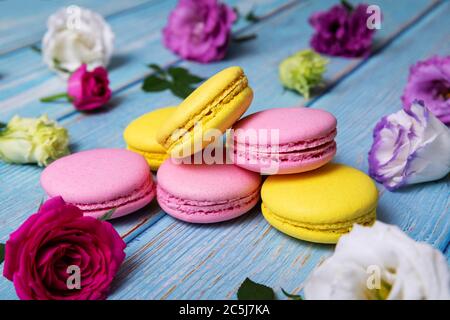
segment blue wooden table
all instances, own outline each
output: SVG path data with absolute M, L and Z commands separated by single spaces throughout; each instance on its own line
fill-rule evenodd
M 371 0 L 369 4 L 379 4 L 383 14 L 382 29 L 376 33 L 374 54 L 367 60 L 331 58 L 326 75 L 326 89 L 308 101 L 282 88 L 278 79 L 278 65 L 282 59 L 299 50 L 307 48 L 312 31 L 306 20 L 313 12 L 326 9 L 338 1 L 332 0 L 231 0 L 226 2 L 246 12 L 252 9 L 261 19 L 257 24 L 241 21 L 234 26 L 234 35 L 255 33 L 259 36 L 255 40 L 232 45 L 226 59 L 220 62 L 204 65 L 183 61 L 164 48 L 161 39 L 161 30 L 176 1 L 143 0 L 113 1 L 87 0 L 71 1 L 7 0 L 0 2 L 0 121 L 7 122 L 15 114 L 35 117 L 45 112 L 70 130 L 72 152 L 103 147 L 126 147 L 122 138 L 123 130 L 131 120 L 156 108 L 177 104 L 179 100 L 167 92 L 148 94 L 140 90 L 143 78 L 151 72 L 145 65 L 152 63 L 185 66 L 198 75 L 207 77 L 228 66 L 239 64 L 245 71 L 256 96 L 247 114 L 267 108 L 300 105 L 328 110 L 338 118 L 338 153 L 335 160 L 368 172 L 367 154 L 372 142 L 372 130 L 379 117 L 401 109 L 400 96 L 406 83 L 409 65 L 434 54 L 449 55 L 450 48 L 450 2 L 426 0 Z M 280 286 L 293 293 L 300 292 L 309 273 L 333 251 L 333 246 L 308 243 L 287 236 L 270 227 L 262 217 L 259 207 L 242 217 L 229 222 L 211 225 L 193 225 L 174 220 L 154 203 L 134 214 L 112 222 L 128 244 L 126 259 L 113 284 L 110 299 L 234 299 L 240 283 L 247 277 L 275 288 L 278 295 Z M 45 30 L 45 19 L 58 8 L 70 4 L 86 6 L 103 14 L 116 34 L 116 49 L 109 68 L 113 95 L 111 106 L 107 111 L 88 115 L 76 112 L 70 104 L 41 104 L 38 98 L 65 90 L 65 84 L 42 63 L 40 55 L 29 48 L 39 43 Z M 444 252 L 449 262 L 450 221 L 449 206 L 449 178 L 439 181 L 410 187 L 391 193 L 378 184 L 380 195 L 377 219 L 399 226 L 416 240 L 427 242 Z M 0 164 L 0 242 L 5 242 L 9 236 L 37 207 L 44 195 L 39 183 L 41 167 Z M 0 277 L 0 299 L 17 299 L 12 283 Z

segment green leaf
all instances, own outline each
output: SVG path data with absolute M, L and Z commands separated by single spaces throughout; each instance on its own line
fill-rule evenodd
M 282 288 L 281 287 L 281 291 L 282 291 L 284 295 L 293 300 L 303 300 L 303 298 L 299 295 L 291 294 L 287 292 Z
M 184 99 L 192 93 L 195 89 L 188 84 L 180 82 L 174 82 L 170 84 L 170 89 L 173 94 L 180 98 Z
M 5 253 L 5 244 L 1 243 L 0 244 L 0 264 L 4 261 Z
M 252 11 L 251 11 L 245 16 L 245 20 L 247 20 L 249 22 L 256 23 L 260 21 L 261 19 L 260 17 L 255 15 L 255 14 L 252 9 Z
M 235 42 L 240 43 L 253 40 L 257 38 L 257 34 L 248 34 L 250 35 L 245 35 L 238 37 L 234 37 L 231 39 Z
M 151 75 L 146 78 L 145 78 L 143 83 L 142 85 L 142 89 L 147 92 L 156 92 L 163 91 L 169 88 L 170 86 L 170 82 L 156 75 Z
M 103 221 L 109 220 L 112 216 L 113 214 L 116 210 L 116 208 L 114 208 L 109 210 L 108 210 L 104 215 L 98 218 L 98 220 Z
M 204 79 L 198 76 L 191 74 L 187 69 L 180 67 L 169 67 L 168 72 L 172 78 L 174 82 L 181 82 L 187 84 L 189 84 L 198 83 L 204 80 Z
M 247 277 L 244 282 L 243 282 L 238 290 L 237 294 L 238 300 L 275 300 L 275 297 L 273 289 L 264 285 L 254 282 Z
M 148 67 L 155 71 L 156 73 L 161 74 L 165 74 L 165 70 L 163 68 L 156 64 L 152 63 L 147 65 L 149 66 Z

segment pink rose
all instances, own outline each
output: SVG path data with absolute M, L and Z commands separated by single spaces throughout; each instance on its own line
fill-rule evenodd
M 55 197 L 46 201 L 41 207 L 38 212 L 32 215 L 12 234 L 6 243 L 3 275 L 13 282 L 19 299 L 36 299 L 40 300 L 51 299 L 64 299 L 93 300 L 106 298 L 110 284 L 124 259 L 125 255 L 123 251 L 126 245 L 110 223 L 86 216 L 75 206 L 65 203 L 61 197 Z M 75 266 L 79 269 L 80 289 L 73 288 L 73 282 L 69 283 L 69 278 L 75 274 L 69 270 Z
M 87 67 L 84 63 L 73 73 L 71 75 L 68 80 L 68 95 L 71 99 L 76 109 L 84 111 L 87 110 L 92 110 L 100 107 L 107 103 L 111 96 L 111 91 L 109 87 L 108 73 L 106 69 L 102 67 L 96 67 L 92 72 L 87 71 Z
M 175 9 L 171 12 L 166 26 L 163 31 L 163 39 L 165 46 L 183 58 L 188 60 L 192 60 L 204 63 L 223 59 L 230 39 L 232 23 L 238 18 L 232 8 L 215 0 L 180 0 Z

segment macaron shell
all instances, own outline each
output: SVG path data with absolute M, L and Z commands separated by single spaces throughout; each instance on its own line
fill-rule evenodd
M 209 129 L 217 129 L 223 133 L 226 129 L 230 128 L 235 121 L 239 119 L 248 108 L 253 98 L 253 93 L 247 82 L 245 75 L 240 67 L 231 67 L 221 71 L 210 78 L 200 86 L 180 104 L 175 112 L 157 132 L 157 141 L 166 148 L 172 157 L 180 158 L 190 155 L 182 152 L 182 150 L 189 150 L 193 153 L 194 139 L 199 141 L 202 148 L 211 143 L 202 139 L 203 135 L 194 136 L 192 130 L 190 139 L 172 141 L 170 138 L 177 130 L 185 128 L 192 129 L 196 123 L 201 123 L 203 132 Z M 217 106 L 212 103 L 224 98 L 226 102 L 220 102 Z M 235 91 L 229 92 L 227 96 L 221 97 L 235 86 Z
M 130 151 L 122 149 L 96 149 L 75 153 L 59 159 L 50 164 L 41 174 L 41 184 L 49 197 L 60 195 L 67 202 L 77 205 L 99 205 L 108 207 L 108 202 L 117 205 L 116 199 L 123 199 L 127 209 L 117 207 L 114 216 L 122 215 L 146 204 L 151 201 L 152 196 L 147 195 L 137 200 L 135 204 L 131 204 L 129 199 L 134 193 L 142 191 L 142 188 L 154 188 L 148 164 L 142 156 Z
M 157 171 L 160 166 L 169 156 L 167 153 L 159 153 L 142 151 L 142 150 L 135 149 L 127 145 L 127 149 L 143 156 L 147 162 L 149 166 L 152 171 Z
M 332 130 L 336 128 L 337 122 L 335 117 L 330 113 L 324 110 L 301 107 L 293 107 L 291 108 L 274 108 L 261 111 L 245 117 L 237 122 L 233 127 L 234 130 L 259 130 L 263 129 L 268 130 L 270 138 L 270 130 L 278 130 L 279 134 L 279 138 L 278 145 L 282 144 L 293 143 L 322 137 L 329 134 Z M 275 143 L 269 140 L 267 142 Z
M 261 183 L 261 179 L 260 175 L 246 170 L 231 164 L 176 164 L 172 159 L 168 158 L 161 166 L 157 173 L 157 177 L 158 185 L 168 192 L 179 198 L 200 201 L 204 200 L 213 201 L 224 201 L 243 197 L 253 193 L 255 190 L 260 188 Z
M 176 109 L 175 105 L 171 107 L 161 108 L 145 114 L 134 120 L 128 125 L 124 132 L 124 139 L 129 150 L 136 152 L 144 156 L 149 164 L 152 170 L 156 170 L 159 166 L 168 156 L 165 149 L 156 141 L 156 133 L 161 125 L 173 114 Z
M 233 219 L 247 212 L 258 202 L 261 179 L 260 175 L 240 168 L 231 164 L 175 164 L 173 159 L 167 159 L 161 166 L 157 174 L 158 185 L 157 200 L 164 211 L 178 219 L 189 222 L 200 223 L 211 223 Z
M 259 195 L 254 197 L 251 201 L 243 203 L 227 209 L 223 209 L 224 205 L 209 205 L 208 209 L 215 212 L 210 212 L 206 214 L 200 211 L 200 206 L 198 212 L 193 212 L 189 214 L 180 210 L 180 209 L 170 205 L 161 200 L 161 199 L 158 195 L 158 202 L 161 208 L 167 213 L 175 218 L 186 222 L 193 223 L 215 223 L 219 222 L 226 221 L 236 218 L 251 210 L 258 202 L 260 198 Z
M 143 197 L 136 201 L 133 201 L 117 207 L 111 216 L 111 219 L 121 217 L 128 214 L 136 211 L 144 207 L 152 201 L 156 195 L 156 185 L 152 185 L 152 191 Z M 99 218 L 105 215 L 109 210 L 109 209 L 105 210 L 101 210 L 85 213 L 85 215 L 94 217 Z M 130 194 L 130 198 L 134 197 Z
M 269 222 L 282 231 L 305 240 L 311 232 L 328 225 L 330 229 L 337 228 L 345 228 L 346 223 L 371 220 L 371 213 L 375 219 L 375 212 L 378 196 L 376 186 L 372 179 L 359 170 L 340 164 L 330 163 L 320 168 L 309 172 L 299 174 L 271 176 L 267 178 L 262 187 L 261 194 L 266 213 Z M 326 237 L 322 240 L 316 238 L 316 242 L 329 242 L 330 238 Z M 295 225 L 306 225 L 308 230 L 301 228 L 295 229 Z M 277 220 L 281 220 L 286 223 L 277 223 L 276 219 L 272 218 L 270 213 L 276 216 Z
M 300 239 L 306 241 L 318 243 L 331 244 L 337 243 L 339 239 L 344 233 L 335 232 L 331 230 L 332 226 L 331 224 L 329 230 L 311 229 L 313 228 L 300 227 L 285 220 L 281 219 L 272 213 L 268 211 L 266 207 L 262 205 L 261 207 L 263 215 L 267 222 L 275 228 L 284 233 L 295 238 Z M 374 223 L 376 218 L 376 214 L 375 209 L 372 214 L 373 218 L 370 224 Z
M 232 138 L 233 148 L 229 148 L 229 152 L 237 165 L 246 169 L 268 175 L 300 173 L 316 169 L 331 161 L 336 153 L 336 146 L 334 142 L 337 122 L 335 117 L 327 111 L 316 109 L 300 107 L 293 108 L 277 108 L 269 109 L 252 114 L 240 120 L 234 125 Z
M 171 157 L 176 158 L 182 158 L 199 151 L 194 149 L 194 146 L 199 146 L 203 149 L 212 142 L 209 137 L 205 136 L 205 132 L 212 129 L 218 130 L 218 133 L 223 133 L 228 129 L 243 115 L 250 105 L 253 98 L 253 92 L 251 88 L 247 87 L 233 98 L 229 103 L 220 105 L 220 109 L 201 119 L 201 126 L 195 127 L 203 131 L 198 131 L 194 129 L 190 139 L 184 140 L 180 140 L 174 144 L 169 151 Z M 185 150 L 189 150 L 188 154 Z

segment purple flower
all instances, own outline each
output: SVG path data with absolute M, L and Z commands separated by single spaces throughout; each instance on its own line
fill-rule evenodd
M 373 132 L 374 141 L 369 154 L 369 174 L 391 191 L 405 185 L 435 180 L 445 177 L 450 171 L 450 130 L 427 109 L 422 102 L 415 101 L 409 107 L 382 118 L 377 124 Z
M 236 18 L 236 14 L 232 9 L 216 0 L 180 0 L 177 6 L 170 14 L 167 25 L 163 31 L 163 40 L 166 47 L 185 59 L 205 63 L 217 60 L 223 59 L 230 40 L 231 27 Z
M 443 57 L 435 56 L 419 62 L 410 68 L 409 78 L 402 97 L 404 107 L 408 107 L 415 99 L 422 100 L 430 111 L 445 124 L 450 125 L 450 56 Z
M 367 20 L 370 15 L 366 12 L 368 4 L 360 4 L 351 11 L 342 5 L 336 5 L 332 7 L 327 11 L 323 11 L 315 13 L 310 17 L 309 22 L 316 31 L 313 35 L 310 43 L 312 47 L 317 52 L 334 56 L 351 57 L 361 57 L 369 54 L 371 49 L 373 35 L 375 30 L 367 28 Z

